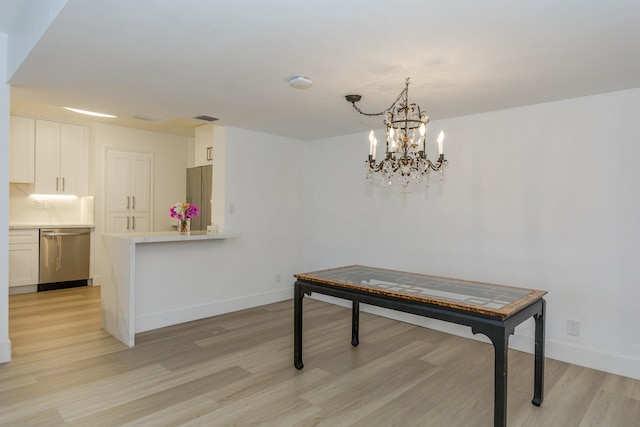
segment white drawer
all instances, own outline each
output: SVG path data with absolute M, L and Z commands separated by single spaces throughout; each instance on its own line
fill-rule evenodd
M 9 244 L 35 243 L 39 243 L 39 229 L 37 228 L 35 229 L 15 229 L 9 230 Z

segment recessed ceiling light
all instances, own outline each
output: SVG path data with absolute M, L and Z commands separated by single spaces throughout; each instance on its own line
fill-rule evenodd
M 62 107 L 65 109 L 82 114 L 87 115 L 98 117 L 109 118 L 116 118 L 117 116 L 101 113 L 89 111 L 67 107 Z
M 305 89 L 310 87 L 313 85 L 313 81 L 309 78 L 305 76 L 294 76 L 289 79 L 289 85 L 294 88 L 299 89 Z

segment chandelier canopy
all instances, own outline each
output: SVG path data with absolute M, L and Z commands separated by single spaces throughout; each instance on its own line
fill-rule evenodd
M 351 103 L 357 112 L 366 116 L 379 116 L 384 115 L 384 123 L 386 127 L 386 138 L 384 158 L 376 164 L 377 139 L 373 130 L 369 134 L 370 149 L 367 164 L 367 178 L 371 183 L 378 172 L 383 185 L 391 185 L 396 177 L 405 187 L 412 181 L 420 182 L 425 181 L 428 187 L 429 181 L 429 175 L 431 171 L 441 171 L 441 179 L 444 179 L 444 171 L 447 166 L 443 151 L 444 132 L 441 130 L 437 139 L 438 147 L 438 161 L 432 162 L 426 155 L 428 115 L 415 103 L 409 103 L 408 96 L 409 78 L 407 78 L 404 89 L 390 107 L 379 113 L 365 113 L 356 106 L 356 102 L 360 101 L 361 95 L 346 95 L 346 100 Z

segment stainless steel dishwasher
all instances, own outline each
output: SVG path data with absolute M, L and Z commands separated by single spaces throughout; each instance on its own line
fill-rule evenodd
M 90 228 L 47 228 L 40 230 L 39 267 L 39 278 L 38 291 L 57 289 L 87 285 L 89 277 L 90 255 Z

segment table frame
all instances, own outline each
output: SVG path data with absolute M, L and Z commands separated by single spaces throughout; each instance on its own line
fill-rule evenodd
M 532 403 L 536 406 L 540 406 L 543 400 L 544 378 L 545 307 L 547 303 L 541 296 L 508 317 L 495 316 L 453 307 L 371 292 L 361 288 L 345 287 L 298 278 L 294 285 L 294 365 L 298 370 L 304 367 L 302 360 L 303 304 L 304 295 L 310 295 L 314 292 L 352 301 L 352 337 L 351 344 L 356 347 L 359 343 L 359 304 L 363 303 L 436 319 L 471 327 L 473 334 L 481 333 L 489 338 L 493 344 L 495 352 L 494 363 L 494 426 L 506 426 L 507 410 L 508 337 L 514 333 L 515 327 L 531 317 L 535 320 L 534 390 Z

